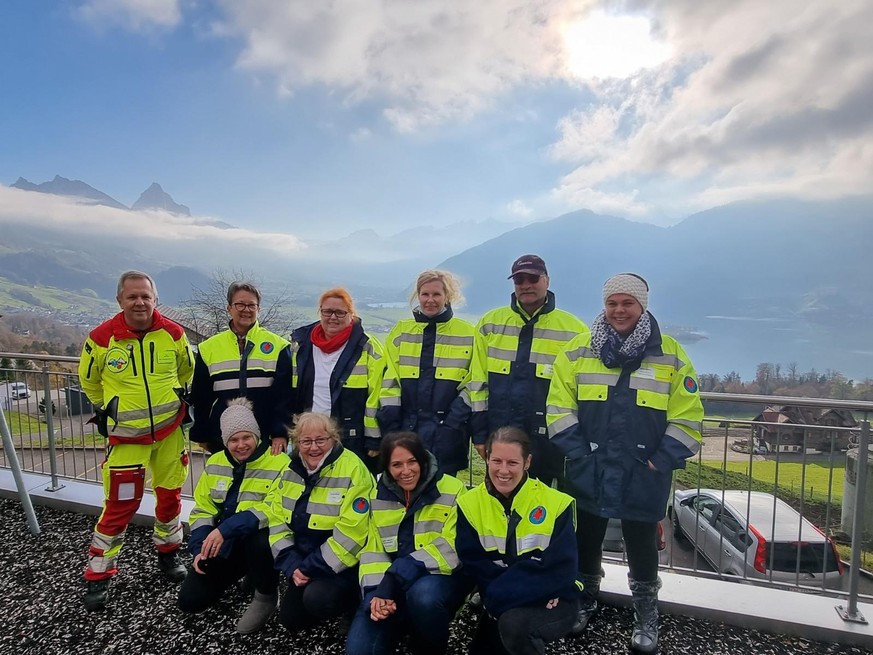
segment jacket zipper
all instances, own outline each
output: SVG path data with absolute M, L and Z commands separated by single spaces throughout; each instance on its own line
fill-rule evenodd
M 149 415 L 152 441 L 156 442 L 155 434 L 155 430 L 153 410 L 150 395 L 150 390 L 148 384 L 147 377 L 144 373 L 143 378 L 143 382 L 146 394 L 146 398 Z M 140 352 L 142 366 L 145 373 L 145 351 L 143 342 L 144 336 L 139 338 Z M 149 342 L 152 347 L 154 342 Z

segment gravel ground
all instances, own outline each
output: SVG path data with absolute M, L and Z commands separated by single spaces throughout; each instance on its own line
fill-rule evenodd
M 82 573 L 94 518 L 40 507 L 36 508 L 43 533 L 35 538 L 27 530 L 25 518 L 18 502 L 0 499 L 0 634 L 0 653 L 37 655 L 92 654 L 144 655 L 274 653 L 343 654 L 343 639 L 337 635 L 334 622 L 301 635 L 291 636 L 273 620 L 258 635 L 238 636 L 233 627 L 248 601 L 238 590 L 230 591 L 218 605 L 199 616 L 182 616 L 174 606 L 178 587 L 168 582 L 158 573 L 149 531 L 131 525 L 120 565 L 121 571 L 112 585 L 108 611 L 88 614 L 82 606 Z M 661 619 L 661 653 L 724 655 L 732 654 L 779 655 L 862 654 L 870 651 L 744 630 L 709 622 L 669 616 Z M 546 653 L 625 654 L 632 621 L 631 610 L 606 606 L 584 636 L 551 643 Z M 449 652 L 454 655 L 464 653 L 472 631 L 472 617 L 466 610 L 454 626 Z

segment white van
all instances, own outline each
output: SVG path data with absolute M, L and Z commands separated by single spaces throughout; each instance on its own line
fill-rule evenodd
M 745 578 L 770 580 L 807 586 L 838 587 L 843 570 L 842 564 L 833 543 L 825 534 L 788 504 L 768 493 L 735 490 L 694 489 L 675 491 L 671 510 L 675 536 L 689 539 L 716 571 Z
M 25 383 L 21 382 L 7 382 L 9 396 L 14 400 L 28 399 L 31 395 L 31 391 Z

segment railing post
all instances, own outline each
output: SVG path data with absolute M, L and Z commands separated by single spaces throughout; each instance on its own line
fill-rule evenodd
M 835 609 L 843 620 L 858 623 L 867 624 L 868 622 L 858 609 L 858 601 L 860 570 L 860 562 L 863 538 L 864 518 L 864 502 L 866 494 L 866 487 L 868 452 L 868 445 L 870 441 L 870 423 L 866 418 L 861 424 L 860 438 L 857 465 L 855 494 L 855 502 L 853 510 L 852 537 L 852 546 L 850 568 L 848 606 L 837 605 Z
M 5 414 L 2 405 L 0 405 L 0 433 L 2 433 L 2 439 L 7 461 L 12 471 L 13 475 L 18 491 L 21 503 L 24 510 L 30 532 L 35 536 L 40 534 L 40 527 L 28 492 L 25 486 L 21 469 L 11 436 L 10 430 L 6 421 Z
M 50 468 L 51 484 L 46 489 L 46 491 L 54 492 L 63 489 L 64 485 L 58 483 L 57 458 L 54 429 L 53 421 L 54 417 L 52 412 L 53 402 L 51 395 L 50 375 L 47 360 L 43 365 L 42 371 L 44 400 L 50 462 Z

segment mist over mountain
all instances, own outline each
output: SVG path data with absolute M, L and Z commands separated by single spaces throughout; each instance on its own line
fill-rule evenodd
M 187 216 L 191 215 L 190 209 L 184 205 L 176 203 L 170 195 L 164 191 L 160 184 L 156 183 L 152 183 L 140 196 L 136 202 L 130 208 L 135 211 L 151 209 L 156 209 L 170 212 L 176 214 Z
M 680 339 L 701 371 L 752 374 L 758 362 L 798 362 L 802 368 L 835 369 L 855 378 L 873 377 L 873 353 L 869 326 L 873 320 L 873 220 L 873 197 L 818 202 L 778 199 L 737 203 L 700 212 L 668 228 L 582 210 L 517 228 L 497 221 L 463 222 L 443 227 L 419 226 L 385 237 L 368 228 L 330 240 L 305 242 L 291 234 L 259 232 L 231 226 L 221 220 L 172 213 L 169 196 L 153 184 L 156 201 L 143 200 L 146 221 L 139 212 L 94 204 L 94 198 L 34 203 L 28 196 L 37 188 L 70 190 L 61 177 L 57 186 L 35 185 L 20 179 L 14 191 L 0 186 L 1 277 L 25 288 L 51 287 L 112 300 L 118 273 L 134 267 L 157 276 L 162 303 L 179 304 L 218 269 L 249 272 L 267 289 L 288 288 L 296 306 L 312 306 L 321 290 L 346 285 L 360 304 L 404 302 L 418 272 L 440 266 L 461 276 L 468 305 L 461 310 L 474 316 L 508 302 L 513 284 L 507 279 L 512 261 L 521 254 L 536 253 L 546 260 L 558 304 L 589 323 L 602 307 L 601 288 L 605 279 L 616 272 L 635 271 L 650 283 L 650 309 L 665 330 Z
M 831 368 L 861 377 L 873 376 L 873 351 L 869 327 L 873 319 L 873 220 L 873 199 L 867 197 L 833 201 L 810 202 L 777 200 L 738 203 L 701 212 L 672 227 L 662 228 L 582 211 L 514 230 L 448 259 L 439 265 L 462 276 L 469 309 L 477 313 L 507 302 L 513 286 L 506 278 L 515 257 L 532 252 L 545 258 L 559 306 L 573 312 L 588 323 L 602 310 L 602 282 L 615 273 L 631 271 L 644 275 L 650 286 L 650 309 L 662 325 L 674 330 L 703 371 L 752 371 L 759 362 L 807 362 L 821 369 Z
M 20 176 L 11 186 L 22 190 L 80 198 L 93 204 L 106 206 L 121 209 L 127 209 L 127 207 L 107 194 L 79 180 L 72 180 L 56 175 L 52 180 L 39 184 L 32 183 Z

